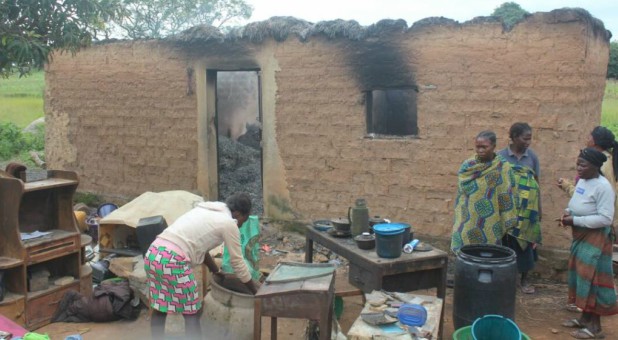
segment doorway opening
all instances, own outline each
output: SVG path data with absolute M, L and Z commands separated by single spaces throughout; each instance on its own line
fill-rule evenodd
M 262 168 L 262 149 L 261 102 L 260 79 L 259 71 L 254 70 L 250 71 L 216 71 L 216 108 L 215 121 L 217 133 L 218 177 L 218 190 L 219 200 L 223 201 L 236 192 L 247 192 L 251 198 L 253 207 L 251 214 L 260 216 L 264 214 L 263 201 Z

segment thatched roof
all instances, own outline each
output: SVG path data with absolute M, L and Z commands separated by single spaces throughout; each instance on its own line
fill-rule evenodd
M 363 26 L 353 20 L 334 20 L 315 23 L 292 17 L 273 17 L 264 21 L 250 23 L 245 26 L 231 29 L 225 33 L 214 27 L 206 25 L 194 27 L 165 39 L 171 42 L 186 44 L 214 42 L 230 42 L 247 41 L 259 43 L 271 38 L 277 41 L 283 41 L 294 35 L 301 41 L 306 42 L 313 36 L 324 36 L 330 39 L 342 38 L 357 41 L 385 34 L 403 33 L 420 29 L 429 26 L 459 26 L 485 24 L 494 24 L 502 21 L 499 17 L 477 17 L 463 23 L 443 17 L 433 17 L 420 20 L 409 27 L 404 19 L 395 20 L 385 19 L 369 26 Z M 551 23 L 582 21 L 592 26 L 594 34 L 603 36 L 609 41 L 612 34 L 605 30 L 603 23 L 598 19 L 591 16 L 586 10 L 579 8 L 564 8 L 545 13 L 538 13 L 525 17 L 524 21 L 536 16 L 542 16 L 544 21 Z M 514 27 L 508 27 L 503 24 L 505 32 L 510 30 Z

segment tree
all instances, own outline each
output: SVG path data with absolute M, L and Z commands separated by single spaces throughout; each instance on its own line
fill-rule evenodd
M 607 73 L 607 78 L 611 78 L 618 79 L 618 41 L 614 41 L 610 43 L 609 59 Z
M 494 10 L 491 16 L 499 17 L 507 27 L 513 27 L 517 23 L 523 19 L 530 13 L 523 9 L 522 9 L 520 5 L 514 2 L 505 2 Z
M 122 0 L 128 15 L 116 21 L 116 26 L 123 32 L 123 36 L 134 39 L 143 38 L 159 38 L 178 33 L 191 27 L 202 24 L 207 24 L 220 27 L 234 19 L 248 19 L 254 9 L 243 0 Z
M 69 51 L 74 53 L 82 47 L 90 45 L 94 36 L 105 28 L 105 23 L 111 19 L 122 15 L 122 8 L 119 0 L 0 0 L 0 76 L 7 77 L 17 69 L 21 75 L 28 74 L 32 68 L 41 68 L 49 59 L 52 50 Z

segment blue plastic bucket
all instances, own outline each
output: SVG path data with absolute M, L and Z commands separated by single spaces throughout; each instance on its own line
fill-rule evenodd
M 404 231 L 406 226 L 400 223 L 388 223 L 384 224 L 377 224 L 372 227 L 376 236 L 376 251 L 378 256 L 384 258 L 397 258 L 401 256 L 402 250 L 402 240 Z
M 519 328 L 512 320 L 499 315 L 485 315 L 483 317 L 476 319 L 472 326 L 472 335 L 474 340 L 492 340 L 496 339 L 507 340 L 521 340 L 522 334 Z
M 118 206 L 112 203 L 104 203 L 100 205 L 97 210 L 97 213 L 99 217 L 103 218 L 109 214 L 113 211 L 119 208 L 118 207 Z

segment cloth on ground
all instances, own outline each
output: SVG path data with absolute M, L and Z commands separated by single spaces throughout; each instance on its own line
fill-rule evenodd
M 15 337 L 20 337 L 27 333 L 28 331 L 24 328 L 10 319 L 9 319 L 0 313 L 0 330 L 2 330 L 10 333 Z
M 24 335 L 22 339 L 25 340 L 50 340 L 50 337 L 46 334 L 41 334 L 33 332 L 29 332 Z
M 94 289 L 92 296 L 86 297 L 75 291 L 70 290 L 65 293 L 60 302 L 57 309 L 52 318 L 52 322 L 105 322 L 114 321 L 120 319 L 125 319 L 134 320 L 138 315 L 140 310 L 130 305 L 133 298 L 133 293 L 127 280 L 110 280 L 104 281 Z
M 120 207 L 109 214 L 99 221 L 99 224 L 124 224 L 134 228 L 138 225 L 140 218 L 150 217 L 158 215 L 162 215 L 165 219 L 168 225 L 171 225 L 175 220 L 186 212 L 190 210 L 198 203 L 203 202 L 203 198 L 199 196 L 186 191 L 177 190 L 157 193 L 147 191 L 130 202 Z

